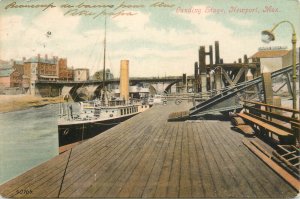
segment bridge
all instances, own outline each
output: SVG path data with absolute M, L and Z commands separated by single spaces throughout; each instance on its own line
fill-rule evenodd
M 167 77 L 133 77 L 129 79 L 131 85 L 134 85 L 140 83 L 163 83 L 178 82 L 183 80 L 182 76 L 171 76 Z M 55 81 L 43 80 L 37 80 L 36 83 L 41 85 L 44 84 L 56 85 L 65 86 L 75 86 L 88 85 L 102 85 L 104 81 L 100 80 L 96 80 L 78 81 L 73 81 L 59 80 Z M 118 84 L 120 80 L 119 78 L 114 78 L 112 79 L 105 80 L 106 84 Z M 195 78 L 192 76 L 187 76 L 187 80 L 191 80 Z
M 103 86 L 103 80 L 72 81 L 58 80 L 55 81 L 43 80 L 36 80 L 35 85 L 35 94 L 38 94 L 42 96 L 57 96 L 61 94 L 65 95 L 70 94 L 73 98 L 78 95 L 78 89 L 85 89 L 86 94 L 91 95 L 99 93 Z M 135 85 L 140 84 L 146 85 L 149 89 L 155 93 L 160 92 L 166 92 L 164 91 L 170 92 L 172 86 L 178 83 L 183 81 L 183 76 L 170 76 L 166 77 L 133 77 L 129 79 L 130 84 L 131 86 Z M 115 78 L 113 79 L 109 79 L 105 81 L 105 85 L 111 88 L 116 88 L 119 83 L 119 78 Z M 187 81 L 194 81 L 194 76 L 187 76 Z

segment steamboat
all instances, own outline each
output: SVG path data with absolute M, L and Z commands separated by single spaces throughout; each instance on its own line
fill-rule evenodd
M 103 75 L 103 84 L 101 98 L 96 100 L 79 102 L 79 104 L 64 104 L 60 106 L 58 124 L 59 152 L 61 153 L 84 141 L 97 135 L 130 118 L 150 108 L 146 101 L 144 101 L 129 99 L 129 60 L 121 60 L 120 87 L 120 97 L 117 99 L 111 95 L 109 98 L 105 83 L 105 75 L 106 31 L 106 19 L 105 21 L 104 48 Z M 76 107 L 78 111 L 74 111 Z

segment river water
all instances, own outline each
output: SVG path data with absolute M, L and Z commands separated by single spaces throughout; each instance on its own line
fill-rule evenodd
M 58 155 L 58 141 L 57 124 L 58 104 L 50 104 L 50 105 L 18 111 L 6 113 L 0 113 L 0 184 L 5 182 L 44 162 L 57 155 Z

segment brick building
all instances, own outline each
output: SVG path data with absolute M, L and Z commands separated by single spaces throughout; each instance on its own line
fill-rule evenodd
M 4 65 L 0 66 L 0 86 L 3 87 L 7 88 L 10 87 L 22 87 L 22 75 L 18 70 L 14 69 L 12 65 L 8 64 L 10 65 Z
M 29 86 L 29 78 L 25 76 L 24 75 L 24 63 L 26 59 L 24 56 L 23 59 L 21 61 L 17 60 L 11 60 L 11 62 L 13 66 L 13 68 L 21 74 L 22 82 L 21 86 L 19 87 L 28 88 Z
M 59 73 L 58 71 L 59 80 L 65 80 L 69 81 L 73 80 L 73 69 L 68 68 L 67 65 L 67 59 L 65 58 L 60 58 L 58 61 L 58 69 Z
M 40 57 L 40 53 L 36 56 L 24 61 L 24 75 L 27 79 L 28 76 L 30 80 L 34 79 L 39 80 L 43 80 L 54 81 L 58 79 L 58 57 L 53 57 L 52 59 L 48 59 L 48 57 L 46 54 L 44 58 Z

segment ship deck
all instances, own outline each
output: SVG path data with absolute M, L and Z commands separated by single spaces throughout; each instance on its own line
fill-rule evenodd
M 89 140 L 62 154 L 30 170 L 0 186 L 1 197 L 133 197 L 222 197 L 226 198 L 231 197 L 239 198 L 246 197 L 280 197 L 294 197 L 298 194 L 283 180 L 242 144 L 244 136 L 232 130 L 231 122 L 221 119 L 206 119 L 194 121 L 176 122 L 167 122 L 168 114 L 175 111 L 185 111 L 191 104 L 183 103 L 177 105 L 169 101 L 168 105 L 158 105 Z

